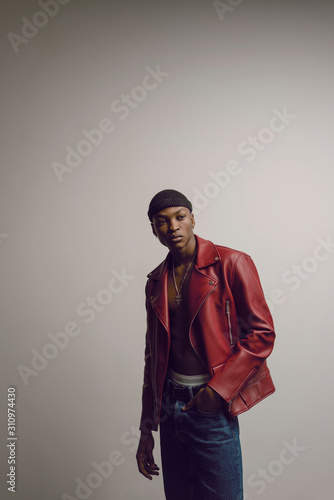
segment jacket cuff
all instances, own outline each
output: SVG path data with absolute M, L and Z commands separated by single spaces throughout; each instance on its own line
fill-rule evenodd
M 242 350 L 235 355 L 229 358 L 227 362 L 213 369 L 213 375 L 211 379 L 207 384 L 219 394 L 225 401 L 229 403 L 233 400 L 261 366 L 264 361 L 265 360 Z M 250 356 L 253 358 L 250 364 Z

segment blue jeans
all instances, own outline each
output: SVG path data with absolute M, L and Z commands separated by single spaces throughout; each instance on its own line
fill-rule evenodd
M 161 459 L 165 494 L 167 500 L 243 500 L 243 494 L 241 449 L 239 438 L 239 427 L 237 417 L 232 418 L 227 415 L 223 409 L 216 413 L 204 413 L 194 408 L 186 412 L 181 410 L 187 401 L 175 399 L 169 393 L 167 388 L 171 381 L 167 378 L 165 384 L 162 405 L 162 411 L 160 428 Z

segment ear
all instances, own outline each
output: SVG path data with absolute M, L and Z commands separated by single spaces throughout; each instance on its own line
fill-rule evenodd
M 191 213 L 191 219 L 192 225 L 192 229 L 194 229 L 195 225 L 195 220 L 194 215 L 195 214 Z
M 158 237 L 156 232 L 155 229 L 154 224 L 152 221 L 151 224 L 152 231 L 154 235 L 154 236 Z

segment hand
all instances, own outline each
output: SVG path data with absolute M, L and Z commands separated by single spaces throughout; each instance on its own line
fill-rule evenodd
M 154 443 L 154 439 L 152 433 L 147 434 L 142 432 L 139 443 L 136 456 L 138 467 L 139 472 L 143 475 L 150 480 L 153 480 L 151 475 L 159 475 L 159 468 L 154 462 L 153 453 Z
M 219 411 L 223 406 L 224 399 L 215 391 L 209 386 L 207 386 L 199 390 L 199 391 L 190 402 L 187 403 L 182 409 L 183 411 L 187 411 L 194 407 L 198 408 L 198 410 L 208 413 L 215 413 Z

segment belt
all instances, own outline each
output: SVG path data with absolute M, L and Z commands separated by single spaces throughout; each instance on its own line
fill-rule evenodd
M 199 392 L 199 390 L 206 386 L 208 384 L 204 384 L 197 386 L 183 386 L 176 384 L 170 379 L 166 379 L 166 392 L 175 400 L 179 400 L 183 401 L 188 402 Z

